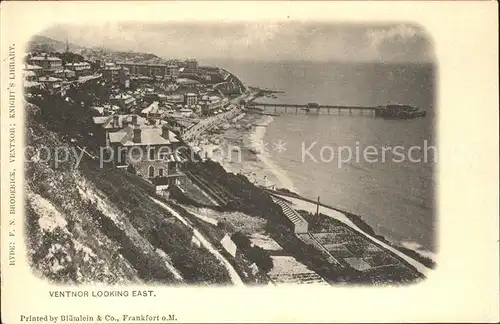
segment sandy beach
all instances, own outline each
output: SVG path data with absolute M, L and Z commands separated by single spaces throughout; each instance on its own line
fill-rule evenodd
M 272 143 L 264 144 L 264 137 L 268 127 L 274 120 L 272 116 L 265 116 L 246 113 L 244 117 L 217 132 L 204 133 L 191 143 L 198 150 L 202 157 L 211 159 L 220 163 L 227 172 L 245 175 L 252 183 L 270 188 L 286 188 L 298 192 L 291 180 L 284 171 L 274 164 L 270 157 L 272 153 L 273 147 Z

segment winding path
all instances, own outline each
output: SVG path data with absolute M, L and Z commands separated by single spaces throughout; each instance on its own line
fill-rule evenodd
M 193 234 L 210 253 L 211 253 L 224 265 L 228 272 L 233 283 L 238 286 L 244 286 L 244 284 L 240 277 L 234 268 L 205 237 L 184 218 L 178 213 L 173 209 L 161 201 L 150 196 L 151 200 L 170 213 L 185 225 L 193 230 Z

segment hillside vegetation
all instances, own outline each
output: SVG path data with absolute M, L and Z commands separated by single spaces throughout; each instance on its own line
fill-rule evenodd
M 74 154 L 70 154 L 68 161 L 56 163 L 54 149 L 70 152 L 71 148 L 57 132 L 47 130 L 39 108 L 31 104 L 26 104 L 26 138 L 27 150 L 25 167 L 27 248 L 33 270 L 39 275 L 52 281 L 67 283 L 102 282 L 109 283 L 138 282 L 158 282 L 170 284 L 189 283 L 208 284 L 227 283 L 231 280 L 224 266 L 205 248 L 191 245 L 192 231 L 151 201 L 147 193 L 121 175 L 119 170 L 111 169 L 103 170 L 96 167 L 92 161 L 82 160 L 80 167 L 75 169 L 76 161 Z M 47 151 L 51 151 L 50 159 L 46 158 Z

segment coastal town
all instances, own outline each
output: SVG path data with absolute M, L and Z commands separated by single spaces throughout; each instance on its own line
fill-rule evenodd
M 67 40 L 64 51 L 55 51 L 45 47 L 32 48 L 25 58 L 23 73 L 26 107 L 26 132 L 29 162 L 27 168 L 27 211 L 30 248 L 34 269 L 55 281 L 80 282 L 99 280 L 107 282 L 131 281 L 210 284 L 232 283 L 236 285 L 305 283 L 310 284 L 391 284 L 410 283 L 423 279 L 433 265 L 432 261 L 400 246 L 395 246 L 378 235 L 357 216 L 300 196 L 286 189 L 253 183 L 242 173 L 232 173 L 202 153 L 218 143 L 215 135 L 236 127 L 250 131 L 254 125 L 244 118 L 253 111 L 245 107 L 256 98 L 265 94 L 266 90 L 245 86 L 236 75 L 220 67 L 203 65 L 193 58 L 167 60 L 150 54 L 105 51 L 101 49 L 81 49 L 73 53 Z M 83 156 L 77 171 L 70 170 L 75 158 L 60 161 L 51 158 L 43 164 L 37 156 L 43 147 L 57 144 Z

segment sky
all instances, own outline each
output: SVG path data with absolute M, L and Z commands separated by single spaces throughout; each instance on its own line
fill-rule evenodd
M 72 43 L 87 47 L 103 46 L 115 50 L 132 51 L 153 53 L 163 58 L 229 59 L 240 60 L 287 61 L 292 60 L 315 61 L 357 61 L 408 62 L 417 63 L 434 61 L 434 55 L 431 41 L 424 30 L 418 26 L 406 24 L 380 25 L 340 24 L 287 22 L 253 22 L 209 23 L 205 22 L 167 23 L 108 22 L 101 25 L 60 25 L 52 27 L 39 34 L 64 42 L 66 38 Z

